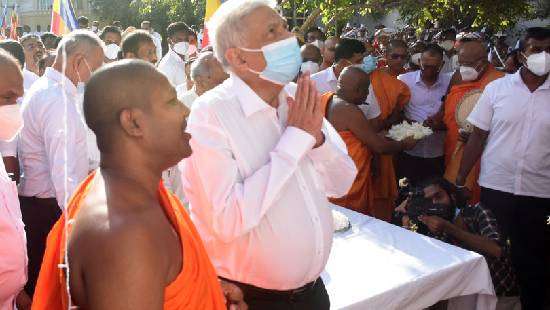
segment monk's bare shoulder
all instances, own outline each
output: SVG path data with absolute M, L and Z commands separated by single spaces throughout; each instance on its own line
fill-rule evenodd
M 106 196 L 101 186 L 90 193 L 83 203 L 79 212 L 73 223 L 72 231 L 69 240 L 69 264 L 71 271 L 70 278 L 71 290 L 74 298 L 80 306 L 89 306 L 93 302 L 101 309 L 102 302 L 112 298 L 112 291 L 119 292 L 121 287 L 127 288 L 128 299 L 139 300 L 144 297 L 137 296 L 138 291 L 157 292 L 161 297 L 149 296 L 148 302 L 159 303 L 158 297 L 161 302 L 171 261 L 167 259 L 166 250 L 162 241 L 165 237 L 154 219 L 156 215 L 154 211 L 160 208 L 155 201 L 143 201 L 140 205 L 135 203 L 130 207 L 117 204 L 124 204 L 123 199 L 111 199 L 107 202 Z
M 333 126 L 337 131 L 341 131 L 348 130 L 350 120 L 355 120 L 360 116 L 361 110 L 355 105 L 346 102 L 342 100 L 335 99 L 332 103 L 330 109 L 330 113 L 329 120 Z

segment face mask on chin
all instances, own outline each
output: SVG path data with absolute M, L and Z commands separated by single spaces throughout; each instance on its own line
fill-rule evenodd
M 268 44 L 259 49 L 239 48 L 242 50 L 250 52 L 262 52 L 267 66 L 260 72 L 248 68 L 249 71 L 259 75 L 259 77 L 267 81 L 280 85 L 285 85 L 294 80 L 299 72 L 302 63 L 302 59 L 299 45 L 296 37 L 293 36 L 282 40 Z

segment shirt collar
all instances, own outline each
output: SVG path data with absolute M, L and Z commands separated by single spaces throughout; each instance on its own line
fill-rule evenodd
M 260 97 L 241 79 L 236 75 L 231 72 L 230 78 L 228 80 L 229 86 L 237 98 L 245 115 L 247 118 L 257 112 L 274 108 L 267 103 Z
M 185 64 L 184 60 L 180 57 L 180 55 L 175 52 L 170 48 L 169 49 L 168 53 L 171 58 L 172 58 L 177 62 L 183 65 L 185 65 Z
M 338 80 L 335 75 L 334 71 L 334 67 L 332 66 L 326 69 L 327 71 L 326 75 L 327 77 L 327 81 L 336 81 Z
M 69 93 L 73 93 L 75 94 L 77 93 L 77 89 L 73 82 L 68 79 L 65 75 L 51 67 L 47 67 L 45 71 L 45 76 L 49 79 L 59 84 L 64 83 L 65 88 Z
M 417 70 L 415 81 L 416 84 L 421 84 L 427 87 L 423 80 L 421 78 L 421 70 Z M 435 83 L 431 86 L 429 87 L 436 87 L 440 84 L 442 80 L 442 76 L 444 73 L 440 71 L 438 75 L 438 77 Z
M 517 72 L 513 74 L 511 78 L 514 83 L 518 83 L 526 86 L 521 76 L 521 67 Z M 547 78 L 544 83 L 540 86 L 539 86 L 537 90 L 548 89 L 550 89 L 550 73 L 547 77 Z

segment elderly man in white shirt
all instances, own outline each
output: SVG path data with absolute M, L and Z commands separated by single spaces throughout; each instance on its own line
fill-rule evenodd
M 329 309 L 328 295 L 319 276 L 325 266 L 331 249 L 333 230 L 332 217 L 327 197 L 339 197 L 347 193 L 356 175 L 356 168 L 338 134 L 323 117 L 324 113 L 318 93 L 308 74 L 300 76 L 297 87 L 291 82 L 298 74 L 302 60 L 297 40 L 288 30 L 285 20 L 274 10 L 275 2 L 264 0 L 231 0 L 223 3 L 210 20 L 209 28 L 216 57 L 230 73 L 230 78 L 195 101 L 188 123 L 193 155 L 185 161 L 182 173 L 185 193 L 190 203 L 191 214 L 219 276 L 232 281 L 242 289 L 249 309 Z
M 315 82 L 318 92 L 322 94 L 329 92 L 336 92 L 338 79 L 341 72 L 348 66 L 362 64 L 365 55 L 366 49 L 364 45 L 361 41 L 353 39 L 343 38 L 336 44 L 335 53 L 335 58 L 334 65 L 316 73 L 311 75 L 311 79 Z
M 168 79 L 176 89 L 181 85 L 186 85 L 187 77 L 185 71 L 185 61 L 189 58 L 188 56 L 195 53 L 197 51 L 197 47 L 189 44 L 189 35 L 193 32 L 184 22 L 177 22 L 169 25 L 167 29 L 168 40 L 169 46 L 169 50 L 159 63 L 158 68 Z
M 18 200 L 16 184 L 7 173 L 1 159 L 0 161 L 0 282 L 0 309 L 7 310 L 13 310 L 15 305 L 20 309 L 30 309 L 30 299 L 23 289 L 27 279 L 26 272 L 27 265 L 25 232 Z M 23 124 L 19 105 L 16 100 L 23 95 L 23 76 L 16 59 L 4 51 L 0 49 L 0 89 L 0 141 L 9 141 L 15 138 Z
M 58 47 L 57 56 L 52 67 L 47 69 L 44 75 L 25 96 L 23 102 L 23 117 L 26 125 L 20 133 L 19 148 L 19 156 L 24 175 L 21 181 L 20 192 L 21 209 L 27 232 L 29 260 L 29 281 L 26 288 L 29 293 L 33 293 L 45 245 L 47 234 L 61 213 L 62 209 L 79 183 L 84 179 L 90 170 L 87 147 L 87 128 L 78 107 L 79 91 L 88 80 L 93 72 L 103 64 L 103 43 L 96 35 L 89 31 L 79 30 L 65 36 Z
M 498 224 L 506 238 L 510 237 L 512 260 L 520 285 L 522 309 L 543 309 L 549 282 L 550 242 L 550 60 L 550 29 L 536 27 L 527 29 L 522 49 L 519 58 L 523 66 L 517 73 L 505 76 L 488 84 L 468 120 L 475 127 L 466 145 L 456 184 L 463 189 L 466 177 L 481 155 L 481 169 L 479 179 L 481 190 L 481 202 L 495 214 Z
M 411 99 L 404 109 L 404 115 L 406 119 L 412 122 L 418 122 L 433 127 L 432 120 L 439 111 L 443 103 L 443 97 L 446 95 L 451 78 L 450 74 L 441 72 L 443 64 L 443 50 L 437 45 L 430 43 L 422 54 L 420 62 L 421 66 L 421 70 L 411 72 L 398 76 L 398 79 L 402 81 L 409 87 L 411 94 Z M 442 176 L 444 172 L 444 143 L 445 133 L 434 127 L 434 133 L 421 141 L 412 149 L 400 154 L 397 159 L 397 173 L 399 177 L 406 177 L 413 183 L 419 182 L 431 176 Z

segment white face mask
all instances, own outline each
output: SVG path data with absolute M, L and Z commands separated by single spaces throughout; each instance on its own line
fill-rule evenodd
M 544 51 L 543 52 L 532 54 L 526 58 L 526 65 L 529 71 L 538 76 L 544 76 L 550 72 L 550 54 Z M 523 54 L 524 58 L 526 56 Z
M 320 40 L 314 40 L 316 41 L 312 42 L 312 46 L 313 45 L 320 49 L 321 50 L 323 50 L 324 46 L 324 42 Z
M 300 72 L 305 73 L 303 72 L 308 72 L 311 74 L 317 73 L 319 70 L 319 64 L 315 63 L 317 62 L 309 61 L 307 61 L 301 64 Z
M 411 58 L 412 63 L 413 63 L 418 66 L 420 65 L 420 61 L 422 53 L 416 53 L 412 55 Z
M 111 60 L 115 60 L 118 58 L 118 54 L 120 50 L 120 47 L 117 45 L 113 43 L 106 46 L 105 45 L 104 52 L 106 57 Z
M 183 56 L 187 56 L 189 51 L 189 43 L 187 42 L 179 42 L 173 45 L 172 50 L 178 54 Z
M 444 49 L 444 50 L 448 52 L 449 51 L 453 49 L 454 45 L 455 42 L 451 40 L 446 40 L 444 41 L 439 43 L 439 46 Z
M 8 142 L 14 139 L 19 132 L 23 126 L 23 120 L 20 107 L 18 104 L 13 104 L 7 105 L 0 106 L 0 141 L 4 141 Z
M 91 31 L 95 33 L 96 32 L 98 31 L 98 27 L 94 26 L 92 26 L 91 29 Z
M 467 66 L 460 66 L 460 71 L 461 77 L 463 81 L 472 81 L 477 79 L 479 75 L 479 73 L 475 68 Z

